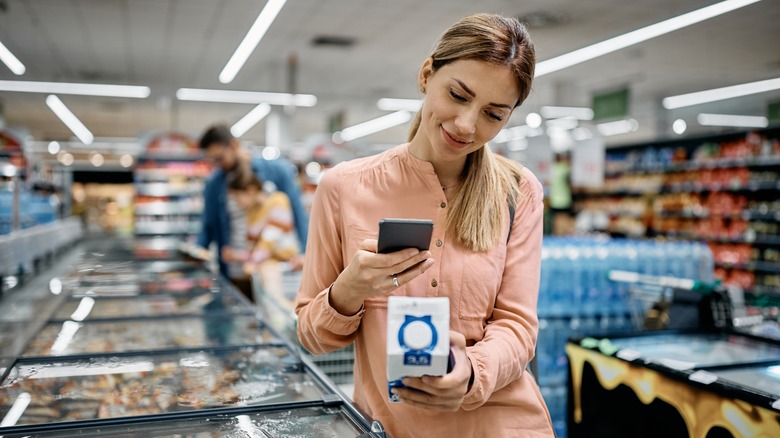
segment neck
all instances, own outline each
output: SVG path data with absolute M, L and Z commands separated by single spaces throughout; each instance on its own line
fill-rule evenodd
M 420 160 L 430 162 L 433 167 L 441 185 L 444 188 L 449 188 L 455 186 L 461 181 L 461 177 L 466 163 L 466 158 L 464 157 L 454 161 L 446 161 L 435 155 L 430 144 L 420 139 L 419 132 L 410 143 L 408 147 L 411 155 Z

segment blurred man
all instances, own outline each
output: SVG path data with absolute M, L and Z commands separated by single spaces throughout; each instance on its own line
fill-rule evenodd
M 304 254 L 308 230 L 308 217 L 301 200 L 301 193 L 296 181 L 295 167 L 285 159 L 267 160 L 259 156 L 253 156 L 242 146 L 225 125 L 215 125 L 208 129 L 203 135 L 200 141 L 200 147 L 211 162 L 215 165 L 215 169 L 206 182 L 204 193 L 204 209 L 202 217 L 202 228 L 197 244 L 207 249 L 211 242 L 217 242 L 220 272 L 229 278 L 251 299 L 252 295 L 250 281 L 239 265 L 226 263 L 225 256 L 229 258 L 232 251 L 247 249 L 247 231 L 245 214 L 228 195 L 228 182 L 245 172 L 254 172 L 261 181 L 273 183 L 276 189 L 285 193 L 290 200 L 293 212 L 295 229 L 300 245 L 300 253 Z M 302 268 L 302 254 L 291 263 L 296 270 Z

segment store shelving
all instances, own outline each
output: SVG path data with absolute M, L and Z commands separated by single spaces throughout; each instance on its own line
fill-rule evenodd
M 203 207 L 202 194 L 205 180 L 211 171 L 211 166 L 204 159 L 193 140 L 185 136 L 174 135 L 155 139 L 147 146 L 146 153 L 139 159 L 134 171 L 136 195 L 135 204 L 135 235 L 140 236 L 178 236 L 191 237 L 200 231 L 200 217 Z
M 609 217 L 608 231 L 622 236 L 630 229 L 632 237 L 655 237 L 701 241 L 710 244 L 718 262 L 716 273 L 727 283 L 738 284 L 757 295 L 777 279 L 777 262 L 771 250 L 780 245 L 780 128 L 775 127 L 751 132 L 738 132 L 694 138 L 631 145 L 608 149 L 606 156 L 606 181 L 601 189 L 575 190 L 575 211 L 602 212 Z

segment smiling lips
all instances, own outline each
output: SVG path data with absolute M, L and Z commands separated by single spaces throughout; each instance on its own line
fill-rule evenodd
M 447 142 L 452 146 L 458 148 L 462 148 L 470 145 L 473 142 L 469 141 L 463 140 L 451 134 L 445 129 L 441 126 L 442 135 Z

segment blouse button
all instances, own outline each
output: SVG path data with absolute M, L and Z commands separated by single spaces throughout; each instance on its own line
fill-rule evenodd
M 431 286 L 433 287 L 437 287 L 438 283 L 434 278 L 431 282 Z
M 446 202 L 443 202 L 440 204 L 441 208 L 446 208 L 447 205 Z
M 444 244 L 443 243 L 441 240 L 437 240 L 436 242 L 436 246 L 439 247 L 440 247 Z

